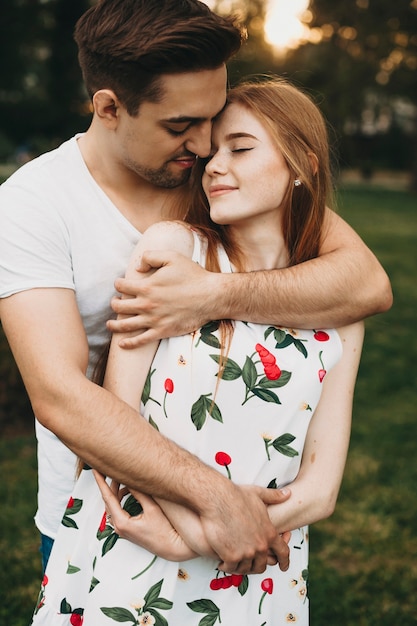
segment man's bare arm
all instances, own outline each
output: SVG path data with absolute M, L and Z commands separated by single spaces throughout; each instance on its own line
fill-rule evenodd
M 36 416 L 42 424 L 53 432 L 73 451 L 93 467 L 134 489 L 182 503 L 200 514 L 209 543 L 230 571 L 247 570 L 264 571 L 269 545 L 276 539 L 276 532 L 269 519 L 265 505 L 280 501 L 280 495 L 266 489 L 256 488 L 249 492 L 240 489 L 215 470 L 204 465 L 195 457 L 177 446 L 154 429 L 134 410 L 111 393 L 89 381 L 85 375 L 88 347 L 73 291 L 65 289 L 34 289 L 0 300 L 0 313 L 3 326 L 30 397 Z
M 115 312 L 131 316 L 123 320 L 111 321 L 107 325 L 114 332 L 149 329 L 139 337 L 123 341 L 123 347 L 132 347 L 155 339 L 189 332 L 214 319 L 238 319 L 261 323 L 272 323 L 288 327 L 312 328 L 340 327 L 391 308 L 392 294 L 389 279 L 376 257 L 349 225 L 333 212 L 328 211 L 326 233 L 319 258 L 286 269 L 238 274 L 217 274 L 208 272 L 181 255 L 169 252 L 151 251 L 144 254 L 142 269 L 159 268 L 151 277 L 143 281 L 120 279 L 115 283 L 119 291 L 133 297 L 129 300 L 114 299 L 112 305 Z

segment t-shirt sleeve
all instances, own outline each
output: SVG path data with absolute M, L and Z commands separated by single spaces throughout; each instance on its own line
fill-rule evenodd
M 74 289 L 74 285 L 70 247 L 70 234 L 68 226 L 59 211 L 59 207 L 50 203 L 39 190 L 21 185 L 17 182 L 5 182 L 0 188 L 0 297 L 4 298 L 18 292 L 36 288 L 57 287 Z

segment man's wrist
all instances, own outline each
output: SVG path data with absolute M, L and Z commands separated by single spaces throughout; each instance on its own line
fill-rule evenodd
M 207 288 L 207 299 L 204 304 L 205 314 L 208 320 L 231 319 L 239 319 L 238 314 L 241 309 L 240 302 L 243 297 L 241 289 L 237 287 L 238 277 L 243 275 L 228 273 L 210 273 Z

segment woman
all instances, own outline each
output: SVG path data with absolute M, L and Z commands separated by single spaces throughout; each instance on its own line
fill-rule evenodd
M 353 391 L 363 337 L 362 323 L 336 330 L 298 330 L 240 322 L 221 321 L 209 324 L 194 333 L 129 351 L 112 341 L 104 385 L 137 409 L 142 398 L 143 414 L 153 426 L 240 485 L 279 487 L 290 484 L 291 496 L 286 502 L 268 507 L 270 517 L 280 535 L 290 530 L 291 563 L 287 571 L 280 570 L 272 552 L 266 572 L 255 574 L 225 572 L 205 542 L 198 515 L 178 505 L 152 499 L 107 483 L 88 469 L 83 471 L 67 508 L 40 593 L 33 624 L 98 626 L 120 622 L 177 626 L 201 624 L 248 625 L 308 624 L 308 524 L 332 514 L 342 477 L 348 447 Z M 284 80 L 238 86 L 229 93 L 228 105 L 213 127 L 213 150 L 201 179 L 208 207 L 198 184 L 186 220 L 195 227 L 175 221 L 156 224 L 144 234 L 127 271 L 132 274 L 144 249 L 173 248 L 216 271 L 229 272 L 288 267 L 316 256 L 324 228 L 331 228 L 332 214 L 325 207 L 330 188 L 327 136 L 322 116 L 310 99 Z

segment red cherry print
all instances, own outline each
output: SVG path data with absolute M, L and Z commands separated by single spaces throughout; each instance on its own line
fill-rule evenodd
M 231 576 L 232 585 L 236 587 L 239 587 L 243 580 L 243 575 L 233 574 Z
M 264 592 L 261 597 L 259 604 L 258 610 L 258 614 L 261 614 L 262 606 L 263 601 L 267 594 L 272 594 L 273 590 L 273 580 L 270 578 L 266 578 L 262 580 L 261 584 L 261 588 Z
M 270 380 L 278 380 L 281 375 L 281 371 L 277 365 L 270 366 L 266 365 L 265 367 L 264 365 L 264 370 L 266 377 Z
M 174 388 L 174 384 L 172 380 L 173 379 L 168 378 L 165 380 L 164 387 L 166 392 L 171 394 L 173 392 Z
M 329 336 L 327 332 L 319 330 L 320 331 L 315 331 L 314 335 L 314 339 L 315 339 L 318 341 L 323 342 L 328 341 L 330 337 Z
M 273 582 L 272 578 L 265 578 L 261 583 L 261 587 L 263 591 L 269 594 L 272 594 L 273 590 Z
M 167 412 L 166 409 L 166 402 L 167 394 L 172 394 L 174 390 L 174 384 L 172 380 L 173 379 L 167 378 L 164 383 L 165 394 L 163 404 L 163 409 L 165 417 L 168 418 Z
M 318 372 L 319 379 L 320 383 L 322 382 L 327 372 L 326 371 L 324 368 L 324 366 L 322 358 L 322 351 L 320 351 L 319 355 L 319 359 L 322 367 Z
M 266 377 L 270 380 L 277 380 L 281 376 L 281 372 L 280 368 L 276 364 L 276 357 L 260 344 L 258 343 L 255 347 L 256 351 L 257 351 L 262 363 Z
M 70 622 L 71 626 L 82 626 L 83 622 L 83 615 L 77 614 L 79 613 L 73 613 L 70 618 Z
M 74 505 L 74 498 L 72 497 L 70 497 L 67 504 L 67 509 L 71 509 Z
M 215 458 L 216 461 L 219 465 L 226 466 L 230 464 L 232 460 L 229 454 L 220 451 L 216 453 Z
M 47 575 L 44 575 L 42 581 L 41 585 L 44 587 L 48 584 L 48 579 Z
M 215 578 L 210 581 L 210 589 L 214 590 L 218 590 L 222 588 L 223 587 L 223 583 L 221 578 Z
M 262 361 L 263 365 L 273 365 L 276 363 L 276 359 L 272 354 L 265 350 L 266 354 L 262 357 Z
M 223 584 L 222 585 L 223 589 L 227 589 L 231 587 L 233 583 L 232 582 L 232 577 L 230 576 L 224 576 L 222 580 Z
M 220 451 L 216 453 L 215 457 L 215 461 L 220 465 L 225 467 L 229 480 L 231 480 L 231 474 L 228 466 L 229 466 L 232 461 L 230 455 L 225 452 Z
M 105 530 L 106 526 L 106 519 L 107 515 L 105 511 L 104 513 L 99 526 L 99 532 L 103 532 Z

